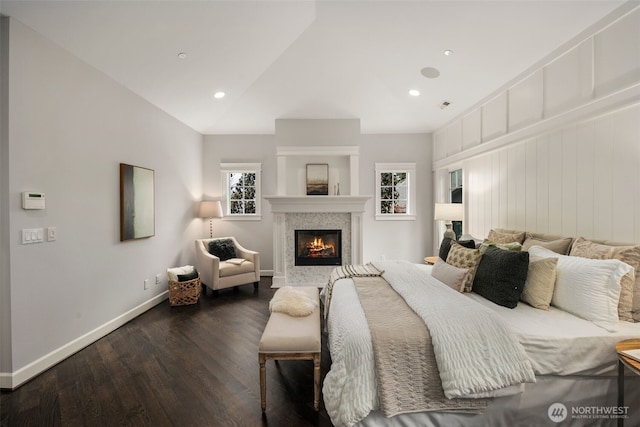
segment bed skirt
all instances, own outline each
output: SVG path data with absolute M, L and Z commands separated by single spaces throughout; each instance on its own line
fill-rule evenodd
M 405 427 L 410 426 L 431 427 L 451 426 L 470 427 L 493 426 L 539 426 L 560 425 L 605 427 L 617 427 L 618 417 L 615 413 L 626 413 L 625 426 L 640 426 L 640 376 L 632 374 L 625 376 L 625 405 L 627 410 L 619 410 L 617 402 L 617 377 L 613 376 L 596 377 L 568 376 L 539 376 L 536 383 L 526 384 L 524 393 L 494 399 L 483 414 L 461 414 L 438 412 L 426 412 L 406 414 L 385 418 L 380 411 L 374 411 L 354 426 L 361 427 Z M 563 407 L 557 403 L 563 404 L 566 409 L 564 421 L 557 424 L 551 421 L 550 414 L 555 409 L 556 416 L 561 416 Z

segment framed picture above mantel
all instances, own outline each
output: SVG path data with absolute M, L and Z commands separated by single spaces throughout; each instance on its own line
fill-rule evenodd
M 328 195 L 328 164 L 306 164 L 306 195 Z

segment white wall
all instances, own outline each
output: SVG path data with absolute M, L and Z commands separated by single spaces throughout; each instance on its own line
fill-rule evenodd
M 364 232 L 363 253 L 364 262 L 386 259 L 403 259 L 413 262 L 422 263 L 424 257 L 433 255 L 432 247 L 433 235 L 433 181 L 431 169 L 432 153 L 431 135 L 423 134 L 379 135 L 362 135 L 360 139 L 360 190 L 362 194 L 374 196 L 366 205 L 366 211 L 363 217 Z M 416 162 L 416 219 L 412 221 L 375 221 L 375 162 Z
M 431 161 L 432 148 L 430 135 L 422 134 L 378 135 L 352 135 L 352 121 L 334 120 L 289 120 L 275 123 L 286 126 L 285 138 L 278 139 L 278 135 L 205 135 L 203 154 L 205 197 L 219 198 L 222 192 L 220 178 L 220 162 L 262 162 L 262 195 L 276 195 L 276 140 L 294 142 L 299 141 L 301 145 L 329 145 L 360 146 L 360 195 L 375 196 L 374 162 L 416 161 L 417 165 L 417 219 L 413 221 L 374 221 L 374 199 L 368 202 L 363 218 L 364 238 L 363 258 L 365 262 L 379 259 L 383 254 L 388 259 L 395 258 L 421 262 L 424 256 L 431 255 L 433 212 Z M 214 220 L 214 236 L 233 235 L 249 247 L 260 251 L 262 272 L 273 271 L 273 253 L 272 216 L 269 202 L 262 201 L 262 221 Z M 204 223 L 202 231 L 203 236 L 208 234 L 208 223 Z M 336 135 L 351 135 L 343 138 Z
M 275 144 L 273 135 L 206 135 L 204 139 L 202 160 L 204 197 L 211 200 L 220 199 L 222 194 L 222 185 L 220 167 L 220 163 L 262 163 L 262 195 L 275 194 L 276 156 Z M 258 221 L 250 220 L 230 220 L 226 218 L 213 220 L 213 233 L 214 237 L 227 236 L 235 236 L 244 247 L 260 252 L 260 259 L 261 269 L 265 275 L 273 270 L 272 216 L 269 203 L 262 199 L 262 219 Z M 209 220 L 204 220 L 200 238 L 209 237 Z
M 11 371 L 11 305 L 10 281 L 9 220 L 9 208 L 7 203 L 9 192 L 9 155 L 8 132 L 8 99 L 6 95 L 8 91 L 8 78 L 9 30 L 9 18 L 0 17 L 0 202 L 0 327 L 0 373 Z
M 11 19 L 9 35 L 9 93 L 3 93 L 3 102 L 8 97 L 8 136 L 2 140 L 2 205 L 7 207 L 8 219 L 6 230 L 8 236 L 9 274 L 2 273 L 2 296 L 10 295 L 10 301 L 2 300 L 3 323 L 10 312 L 10 334 L 2 326 L 2 387 L 14 386 L 114 328 L 134 312 L 148 308 L 166 297 L 166 267 L 193 262 L 193 241 L 201 233 L 201 220 L 195 218 L 195 202 L 202 196 L 202 136 L 177 121 L 17 21 Z M 119 242 L 119 162 L 155 169 L 155 237 L 125 242 Z M 26 245 L 20 245 L 21 228 L 57 227 L 57 241 Z M 47 210 L 27 211 L 21 208 L 20 193 L 25 190 L 46 192 Z M 154 284 L 157 273 L 163 278 L 160 286 Z M 144 290 L 144 279 L 150 279 L 150 289 Z
M 628 3 L 527 70 L 479 104 L 434 133 L 434 170 L 438 179 L 435 188 L 440 188 L 448 170 L 462 167 L 464 176 L 465 232 L 484 238 L 493 226 L 608 240 L 640 242 L 640 58 L 638 47 L 640 36 L 640 6 L 636 3 Z

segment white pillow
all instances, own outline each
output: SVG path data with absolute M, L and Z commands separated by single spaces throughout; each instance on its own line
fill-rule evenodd
M 176 282 L 178 282 L 178 275 L 184 275 L 188 274 L 193 273 L 194 269 L 194 267 L 190 265 L 186 265 L 184 266 L 172 268 L 167 269 L 167 273 L 169 280 Z
M 596 260 L 573 256 L 561 255 L 539 246 L 534 246 L 529 249 L 530 255 L 545 258 L 558 258 L 556 283 L 552 297 L 551 304 L 570 313 L 590 321 L 598 326 L 612 332 L 617 330 L 619 321 L 617 308 L 621 290 L 620 279 L 633 268 L 629 265 L 616 259 Z
M 448 264 L 440 258 L 438 258 L 432 269 L 432 276 L 443 283 L 457 291 L 462 292 L 464 289 L 464 281 L 469 272 L 469 269 L 459 268 L 452 265 Z

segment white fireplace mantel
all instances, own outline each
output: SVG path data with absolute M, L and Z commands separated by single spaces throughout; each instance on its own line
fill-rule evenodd
M 287 239 L 292 237 L 287 235 L 287 216 L 293 214 L 328 214 L 343 213 L 350 214 L 350 246 L 351 256 L 350 263 L 355 264 L 362 263 L 363 228 L 362 217 L 365 210 L 365 204 L 372 196 L 282 196 L 277 195 L 263 197 L 271 204 L 273 216 L 274 272 L 273 285 L 301 285 L 297 283 L 290 283 L 287 277 L 287 253 L 286 249 Z M 316 285 L 313 283 L 305 283 L 309 285 Z

